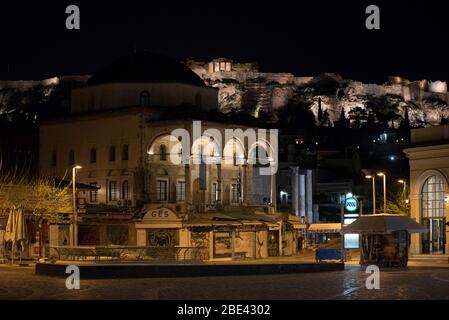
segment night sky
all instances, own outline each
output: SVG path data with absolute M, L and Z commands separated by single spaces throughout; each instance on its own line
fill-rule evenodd
M 250 0 L 230 1 L 70 1 L 25 1 L 0 2 L 0 79 L 35 79 L 72 74 L 91 74 L 106 63 L 123 54 L 144 49 L 166 54 L 180 60 L 188 58 L 205 61 L 219 57 L 229 57 L 238 62 L 258 62 L 262 71 L 281 72 L 291 72 L 298 76 L 307 76 L 327 72 L 338 73 L 345 77 L 370 82 L 382 82 L 390 75 L 400 75 L 410 79 L 449 80 L 449 70 L 447 62 L 449 55 L 447 11 L 444 6 L 444 1 L 351 1 L 308 1 L 298 0 L 254 1 Z M 370 4 L 379 5 L 381 12 L 381 30 L 368 31 L 365 27 L 365 7 Z M 70 4 L 78 4 L 81 12 L 81 30 L 66 30 L 65 25 L 65 7 Z

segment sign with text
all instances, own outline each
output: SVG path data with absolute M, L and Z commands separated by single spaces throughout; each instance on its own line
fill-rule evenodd
M 148 210 L 143 219 L 146 220 L 158 220 L 162 221 L 167 220 L 179 220 L 179 218 L 176 214 L 175 212 L 170 209 L 166 208 L 154 208 L 156 209 L 152 209 Z

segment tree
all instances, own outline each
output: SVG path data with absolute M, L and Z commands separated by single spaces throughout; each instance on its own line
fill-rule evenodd
M 45 253 L 41 244 L 42 223 L 46 220 L 52 222 L 58 222 L 62 214 L 71 212 L 72 208 L 71 203 L 71 195 L 68 184 L 64 185 L 61 180 L 57 180 L 50 178 L 43 178 L 29 179 L 24 176 L 19 176 L 12 173 L 9 176 L 5 175 L 0 178 L 0 208 L 4 213 L 17 208 L 23 209 L 26 214 L 31 214 L 35 217 L 36 235 L 36 239 L 39 241 L 40 255 L 42 257 Z
M 310 108 L 310 104 L 306 101 L 301 101 L 295 102 L 297 103 L 292 102 L 286 106 L 278 110 L 278 117 L 280 126 L 288 127 L 292 127 L 311 128 L 315 126 L 316 119 L 313 113 Z
M 373 112 L 377 119 L 382 125 L 383 127 L 387 127 L 390 121 L 393 128 L 394 128 L 394 121 L 401 118 L 398 114 L 399 107 L 404 101 L 402 97 L 398 95 L 392 94 L 386 94 L 381 96 L 367 95 L 365 97 L 365 101 L 366 107 L 369 111 Z
M 351 125 L 355 128 L 360 128 L 362 123 L 363 122 L 367 121 L 368 116 L 367 113 L 366 109 L 359 107 L 355 107 L 349 111 L 349 119 L 353 121 Z
M 395 193 L 390 193 L 388 197 L 387 205 L 386 209 L 386 213 L 395 214 L 405 214 L 409 215 L 408 205 L 405 201 L 406 197 L 405 197 L 403 189 Z

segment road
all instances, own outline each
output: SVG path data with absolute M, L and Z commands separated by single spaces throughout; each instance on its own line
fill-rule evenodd
M 342 299 L 449 299 L 449 264 L 445 262 L 435 262 L 412 261 L 406 270 L 385 269 L 380 272 L 380 290 L 368 290 L 365 286 L 367 275 L 357 264 L 347 265 L 345 271 L 321 273 L 276 275 L 183 278 L 145 279 L 81 280 L 81 290 L 67 290 L 65 286 L 65 279 L 35 275 L 33 267 L 22 267 L 0 266 L 0 299 L 180 299 L 193 299 L 202 300 L 215 299 L 222 300 L 235 299 L 239 300 L 252 299 L 325 299 L 329 300 Z

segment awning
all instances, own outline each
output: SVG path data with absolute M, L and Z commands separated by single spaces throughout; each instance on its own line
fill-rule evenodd
M 367 215 L 359 217 L 357 220 L 342 229 L 341 233 L 376 234 L 391 234 L 392 232 L 405 230 L 411 233 L 424 233 L 429 232 L 427 228 L 419 224 L 412 219 L 405 215 L 383 214 L 377 214 L 373 215 Z
M 299 222 L 288 221 L 289 224 L 292 225 L 293 229 L 298 230 L 303 230 L 307 228 L 307 225 L 305 224 L 303 224 Z
M 339 233 L 341 230 L 341 223 L 317 223 L 315 224 L 311 224 L 308 229 L 309 232 L 322 233 Z

